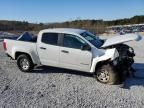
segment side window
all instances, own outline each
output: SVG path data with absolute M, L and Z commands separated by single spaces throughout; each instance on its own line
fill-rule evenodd
M 40 40 L 44 43 L 53 45 L 57 45 L 58 41 L 58 33 L 44 33 L 42 36 L 42 40 Z
M 76 36 L 69 34 L 64 34 L 63 42 L 63 46 L 66 47 L 70 48 L 81 49 L 81 47 L 85 44 L 86 44 L 82 39 L 77 36 Z

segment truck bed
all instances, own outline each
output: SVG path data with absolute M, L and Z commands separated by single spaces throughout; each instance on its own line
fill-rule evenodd
M 17 40 L 22 41 L 28 42 L 32 42 L 36 43 L 37 41 L 37 36 L 34 36 L 27 32 L 24 32 L 22 35 L 17 38 Z
M 36 43 L 34 42 L 23 41 L 15 40 L 8 39 L 4 39 L 4 41 L 6 44 L 6 53 L 12 57 L 14 59 L 16 58 L 13 56 L 16 56 L 12 53 L 17 52 L 14 50 L 17 50 L 21 52 L 24 52 L 29 51 L 35 55 L 37 56 L 37 52 Z

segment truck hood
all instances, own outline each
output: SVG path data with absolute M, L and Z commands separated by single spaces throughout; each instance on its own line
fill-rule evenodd
M 139 41 L 143 38 L 138 34 L 125 34 L 127 35 L 123 35 L 115 36 L 106 40 L 102 46 L 102 48 L 103 48 L 114 45 L 126 42 L 131 41 Z

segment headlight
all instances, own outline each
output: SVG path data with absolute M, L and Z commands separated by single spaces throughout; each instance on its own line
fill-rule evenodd
M 134 53 L 134 50 L 131 46 L 129 49 L 129 52 Z

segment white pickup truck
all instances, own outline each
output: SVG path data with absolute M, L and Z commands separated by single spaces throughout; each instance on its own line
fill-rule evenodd
M 127 45 L 123 44 L 125 42 L 134 40 L 138 41 L 141 40 L 141 36 L 134 34 L 130 34 L 122 36 L 116 36 L 112 38 L 105 40 L 103 40 L 89 32 L 88 31 L 79 29 L 58 28 L 56 29 L 48 29 L 40 31 L 37 37 L 38 38 L 32 38 L 27 32 L 22 35 L 16 40 L 5 39 L 3 42 L 3 46 L 5 50 L 7 55 L 11 57 L 12 59 L 17 60 L 17 65 L 21 71 L 26 72 L 32 71 L 35 65 L 43 65 L 63 68 L 81 71 L 94 73 L 94 76 L 99 82 L 107 84 L 115 84 L 120 81 L 122 76 L 129 73 L 132 69 L 131 66 L 134 62 L 133 57 L 135 56 L 133 48 L 132 48 Z

